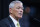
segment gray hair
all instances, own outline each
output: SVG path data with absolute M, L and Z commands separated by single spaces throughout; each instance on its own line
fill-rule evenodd
M 20 1 L 13 1 L 9 4 L 9 8 L 13 8 L 16 3 L 20 3 L 24 4 Z

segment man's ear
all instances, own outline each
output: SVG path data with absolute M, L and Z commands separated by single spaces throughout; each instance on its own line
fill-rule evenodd
M 12 9 L 10 8 L 9 7 L 9 12 L 12 13 Z

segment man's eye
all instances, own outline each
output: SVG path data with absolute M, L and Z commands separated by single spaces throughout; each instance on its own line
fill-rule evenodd
M 19 9 L 21 8 L 16 8 Z
M 20 9 L 18 6 L 17 9 Z
M 17 7 L 19 8 L 16 9 L 22 9 L 23 11 L 24 8 Z

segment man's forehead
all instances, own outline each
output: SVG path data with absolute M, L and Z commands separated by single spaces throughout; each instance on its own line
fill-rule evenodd
M 22 7 L 24 6 L 20 3 L 16 3 L 15 6 Z
M 16 3 L 16 5 L 20 5 L 18 4 L 23 5 L 22 3 L 21 3 Z

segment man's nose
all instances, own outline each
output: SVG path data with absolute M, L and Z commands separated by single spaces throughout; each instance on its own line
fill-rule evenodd
M 20 12 L 23 12 L 22 8 L 21 10 L 20 8 Z

